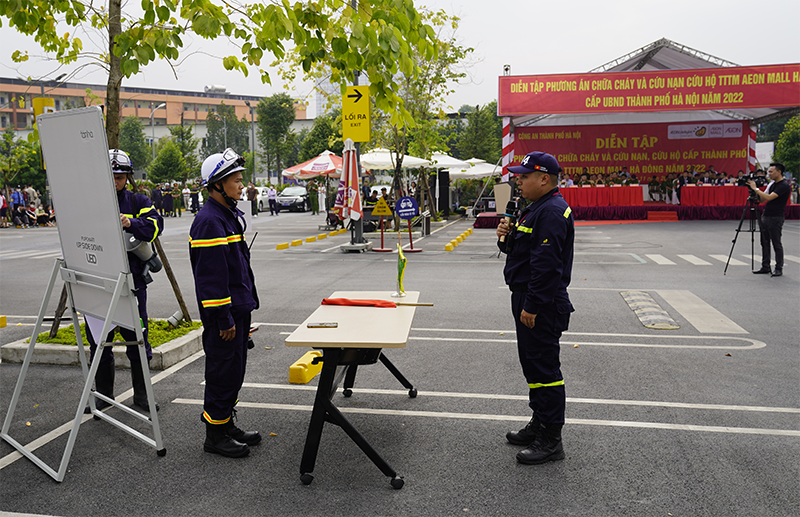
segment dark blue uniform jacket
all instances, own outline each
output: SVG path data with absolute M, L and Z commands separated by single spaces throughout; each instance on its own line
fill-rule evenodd
M 230 209 L 210 197 L 194 219 L 190 232 L 190 258 L 194 276 L 197 299 L 202 321 L 216 320 L 220 329 L 225 330 L 235 326 L 233 314 L 248 313 L 258 308 L 259 304 L 253 273 L 250 267 L 250 255 L 239 219 L 244 213 L 236 208 Z
M 139 240 L 145 242 L 152 242 L 160 234 L 164 227 L 162 218 L 147 196 L 138 193 L 134 194 L 131 190 L 124 189 L 116 192 L 120 213 L 126 216 L 130 221 L 130 227 L 124 229 L 124 231 L 131 234 Z M 147 287 L 141 275 L 145 265 L 134 253 L 128 253 L 129 266 L 134 277 L 134 284 L 137 289 Z
M 567 286 L 570 284 L 574 245 L 574 226 L 571 209 L 556 188 L 525 208 L 519 216 L 514 232 L 508 236 L 507 240 L 513 238 L 513 244 L 504 269 L 505 281 L 512 291 L 523 291 L 527 293 L 523 309 L 530 314 L 539 314 L 543 308 L 553 308 L 560 313 L 569 313 L 574 311 L 567 293 Z M 506 252 L 506 243 L 497 241 L 501 251 Z

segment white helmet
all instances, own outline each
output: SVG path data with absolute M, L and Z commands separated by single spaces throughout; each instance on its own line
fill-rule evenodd
M 207 186 L 218 181 L 235 172 L 245 170 L 243 166 L 245 164 L 245 160 L 229 147 L 224 152 L 212 154 L 204 160 L 201 170 L 202 185 Z
M 133 173 L 133 169 L 131 159 L 127 153 L 119 149 L 109 149 L 109 158 L 111 163 L 112 173 L 126 173 L 128 174 Z

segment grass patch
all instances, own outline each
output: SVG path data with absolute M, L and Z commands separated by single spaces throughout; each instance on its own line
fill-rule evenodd
M 190 323 L 182 321 L 177 328 L 173 327 L 165 320 L 148 319 L 149 324 L 148 337 L 151 347 L 155 348 L 165 343 L 182 336 L 202 326 L 201 322 L 197 321 Z M 49 338 L 49 332 L 40 333 L 37 339 L 37 343 L 45 343 L 62 344 L 74 346 L 77 345 L 73 325 L 66 327 L 61 327 L 54 338 Z M 81 323 L 80 328 L 83 344 L 88 346 L 89 344 L 86 338 L 85 329 L 85 323 Z M 121 339 L 118 332 L 116 337 Z

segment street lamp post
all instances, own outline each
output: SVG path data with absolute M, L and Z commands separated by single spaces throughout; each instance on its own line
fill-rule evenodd
M 152 141 L 152 147 L 153 161 L 155 158 L 155 149 L 154 126 L 154 115 L 155 111 L 166 106 L 166 103 L 162 103 L 157 106 L 151 111 L 150 118 L 151 131 Z
M 254 123 L 254 108 L 252 108 L 250 102 L 246 100 L 245 102 L 246 106 L 250 109 L 251 119 L 251 150 L 253 162 L 253 175 L 252 179 L 255 185 L 256 168 L 255 139 L 254 132 L 255 128 Z

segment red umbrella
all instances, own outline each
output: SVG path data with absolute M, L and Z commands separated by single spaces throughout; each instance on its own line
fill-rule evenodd
M 355 220 L 359 220 L 363 214 L 359 190 L 358 167 L 356 153 L 354 145 L 351 139 L 347 139 L 345 142 L 343 157 L 343 168 L 342 172 L 343 180 L 340 180 L 334 210 L 343 220 L 349 218 Z
M 307 179 L 319 176 L 339 177 L 342 169 L 343 158 L 336 155 L 330 151 L 326 150 L 318 156 L 310 160 L 286 169 L 283 172 L 283 176 L 298 179 Z

